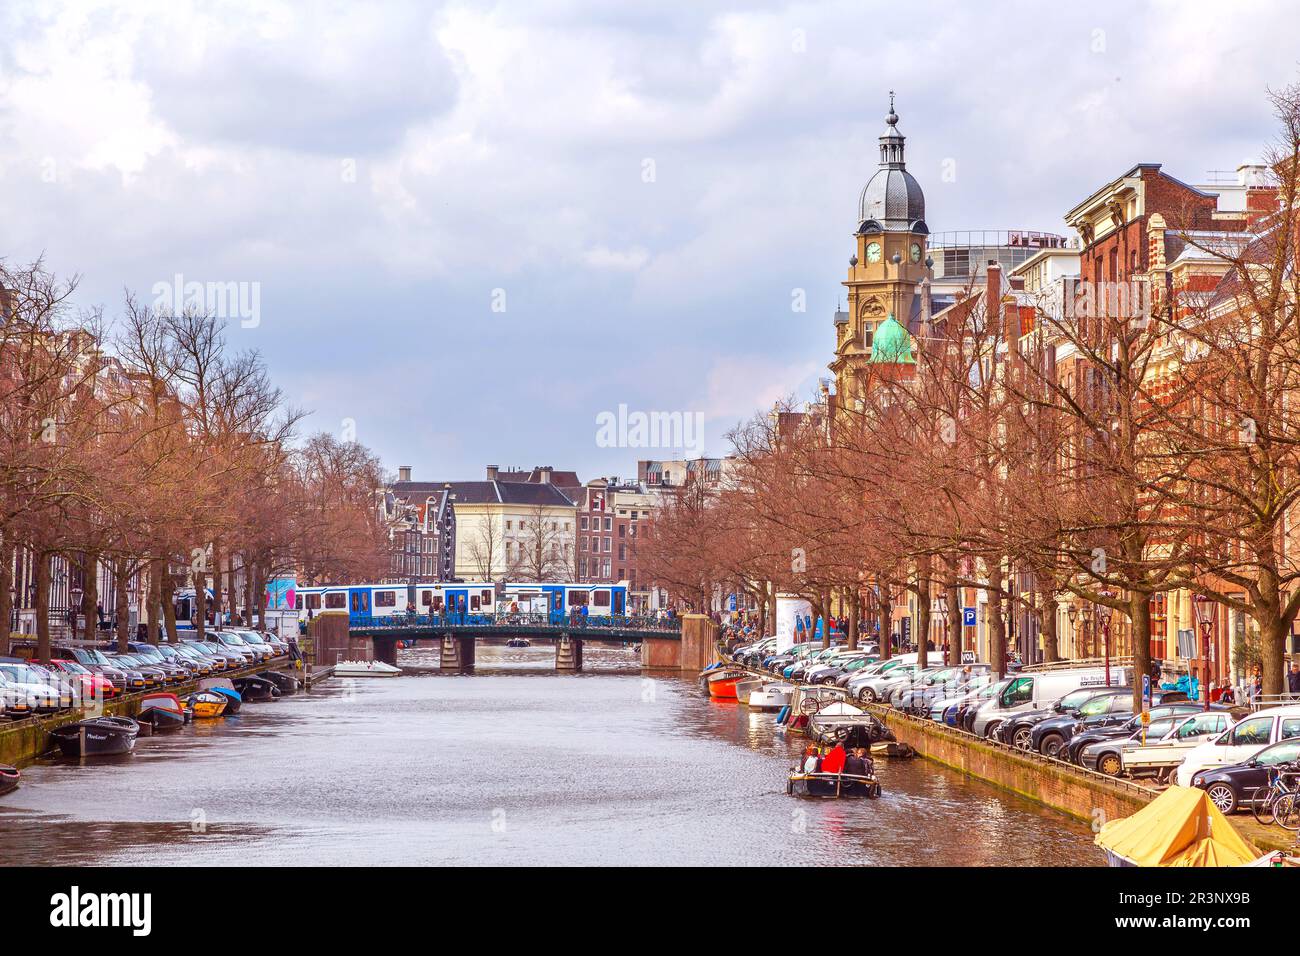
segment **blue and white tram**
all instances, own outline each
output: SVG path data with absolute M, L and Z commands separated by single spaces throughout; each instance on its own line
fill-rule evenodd
M 296 589 L 294 605 L 302 622 L 323 611 L 346 611 L 352 624 L 383 618 L 404 618 L 410 615 L 456 615 L 465 623 L 484 623 L 498 613 L 544 613 L 557 624 L 577 613 L 592 617 L 621 617 L 627 613 L 627 582 L 611 585 L 552 582 L 532 583 L 505 583 L 499 587 L 489 582 L 445 582 L 433 584 L 367 584 L 300 587 Z
M 622 616 L 627 613 L 627 582 L 621 582 L 616 585 L 584 584 L 543 582 L 539 583 L 505 583 L 499 605 L 509 610 L 524 613 L 547 613 L 552 621 L 558 623 L 585 608 L 587 616 L 597 617 Z
M 367 584 L 302 587 L 296 589 L 295 604 L 300 622 L 321 611 L 347 611 L 351 623 L 386 618 L 404 618 L 411 614 L 440 616 L 457 613 L 467 624 L 493 616 L 496 603 L 495 586 L 491 583 L 439 583 L 434 584 Z

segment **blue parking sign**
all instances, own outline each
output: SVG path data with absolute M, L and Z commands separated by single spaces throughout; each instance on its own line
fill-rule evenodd
M 963 626 L 976 626 L 976 607 L 963 607 Z

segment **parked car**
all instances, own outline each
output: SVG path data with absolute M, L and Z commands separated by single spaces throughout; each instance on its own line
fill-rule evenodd
M 1245 717 L 1215 740 L 1192 749 L 1177 770 L 1178 785 L 1190 786 L 1197 772 L 1243 763 L 1264 749 L 1268 745 L 1300 736 L 1300 705 L 1285 705 L 1260 711 Z
M 71 706 L 71 703 L 61 705 L 59 688 L 52 685 L 26 662 L 17 658 L 0 658 L 0 676 L 4 677 L 8 685 L 25 694 L 29 708 L 37 712 L 55 712 L 63 706 Z
M 95 673 L 76 661 L 66 659 L 56 658 L 51 660 L 51 667 L 66 675 L 79 685 L 79 695 L 82 701 L 108 699 L 118 696 L 120 692 L 115 684 L 107 677 L 101 674 Z
M 1121 754 L 1125 745 L 1141 743 L 1144 733 L 1147 740 L 1158 740 L 1163 738 L 1174 729 L 1179 720 L 1171 715 L 1157 720 L 1153 719 L 1144 730 L 1141 726 L 1126 736 L 1120 736 L 1099 740 L 1082 748 L 1079 754 L 1079 764 L 1090 770 L 1094 770 L 1116 777 L 1120 776 L 1123 767 Z
M 1001 723 L 1019 713 L 1036 709 L 1047 709 L 1071 691 L 1088 687 L 1125 686 L 1132 668 L 1111 668 L 1109 685 L 1106 671 L 1099 667 L 1065 668 L 1018 674 L 999 695 L 982 703 L 972 722 L 971 729 L 977 736 L 990 737 Z
M 921 716 L 928 715 L 933 701 L 949 696 L 960 687 L 968 686 L 972 680 L 991 674 L 991 665 L 977 663 L 942 668 L 923 677 L 919 677 L 912 688 L 896 696 L 896 706 L 905 712 Z
M 206 632 L 208 642 L 219 646 L 224 650 L 233 652 L 241 656 L 243 665 L 254 664 L 258 662 L 260 655 L 250 647 L 235 633 L 223 630 Z
M 8 719 L 20 719 L 28 716 L 35 711 L 35 701 L 27 690 L 10 682 L 3 672 L 0 672 L 0 712 Z
M 1132 714 L 1132 689 L 1128 687 L 1113 688 L 1084 688 L 1067 695 L 1047 710 L 1030 712 L 1004 724 L 1003 739 L 1022 750 L 1033 750 L 1054 757 L 1077 729 L 1086 729 L 1125 722 Z
M 1133 714 L 1122 724 L 1108 723 L 1081 730 L 1076 728 L 1073 734 L 1058 754 L 1059 758 L 1080 764 L 1082 749 L 1100 741 L 1131 737 L 1141 729 L 1141 714 Z M 1190 701 L 1184 701 L 1172 704 L 1162 704 L 1150 709 L 1149 714 L 1152 721 L 1161 720 L 1167 717 L 1182 716 L 1202 712 L 1204 706 Z M 1215 705 L 1218 711 L 1227 713 L 1227 708 Z
M 1196 772 L 1191 779 L 1191 785 L 1203 789 L 1222 813 L 1232 813 L 1249 805 L 1255 798 L 1257 793 L 1268 786 L 1268 770 L 1273 767 L 1300 761 L 1300 738 L 1292 738 L 1270 745 L 1246 760 L 1236 764 Z
M 1158 740 L 1149 732 L 1144 742 L 1128 743 L 1121 749 L 1122 773 L 1131 777 L 1154 776 L 1163 781 L 1169 777 L 1191 749 L 1221 735 L 1232 722 L 1230 714 L 1222 709 L 1192 714 L 1181 714 L 1175 718 L 1173 730 Z

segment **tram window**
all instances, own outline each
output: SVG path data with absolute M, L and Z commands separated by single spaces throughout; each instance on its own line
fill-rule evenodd
M 299 611 L 303 610 L 303 595 L 297 594 L 295 597 L 295 602 L 294 609 Z
M 593 592 L 593 598 L 592 602 L 594 606 L 601 607 L 609 607 L 610 603 L 610 592 L 602 590 Z
M 351 598 L 351 610 L 355 613 L 365 613 L 369 611 L 369 594 L 366 592 L 353 592 Z
M 305 596 L 306 608 L 310 610 L 319 610 L 321 607 L 321 594 L 307 594 Z
M 375 607 L 395 607 L 396 603 L 396 591 L 377 591 L 375 594 Z
M 443 599 L 442 595 L 434 595 L 432 599 L 432 610 L 437 611 L 441 611 L 443 607 Z
M 325 595 L 327 609 L 344 609 L 346 606 L 346 595 L 342 592 L 332 592 Z
M 569 591 L 569 604 L 574 607 L 583 606 L 589 604 L 589 595 L 587 591 L 575 591 Z
M 491 606 L 493 602 L 493 592 L 489 589 L 485 589 L 481 591 L 481 599 L 483 606 Z
M 428 607 L 431 605 L 432 597 L 432 592 L 427 590 L 421 591 L 420 605 L 424 607 Z
M 480 611 L 480 596 L 477 592 L 470 595 L 470 611 Z

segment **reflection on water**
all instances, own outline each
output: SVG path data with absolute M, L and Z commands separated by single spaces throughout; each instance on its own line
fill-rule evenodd
M 332 681 L 310 694 L 246 707 L 235 717 L 192 725 L 177 734 L 141 739 L 133 756 L 82 764 L 55 759 L 27 768 L 22 789 L 0 800 L 0 861 L 5 863 L 444 864 L 659 864 L 1094 865 L 1100 862 L 1085 825 L 922 760 L 879 763 L 884 794 L 878 801 L 808 801 L 785 795 L 785 776 L 800 738 L 789 745 L 768 716 L 704 699 L 693 681 L 640 674 L 630 652 L 587 646 L 582 675 L 555 674 L 551 646 L 522 649 L 480 646 L 475 676 L 438 676 L 435 648 L 402 653 L 411 676 L 389 680 Z

